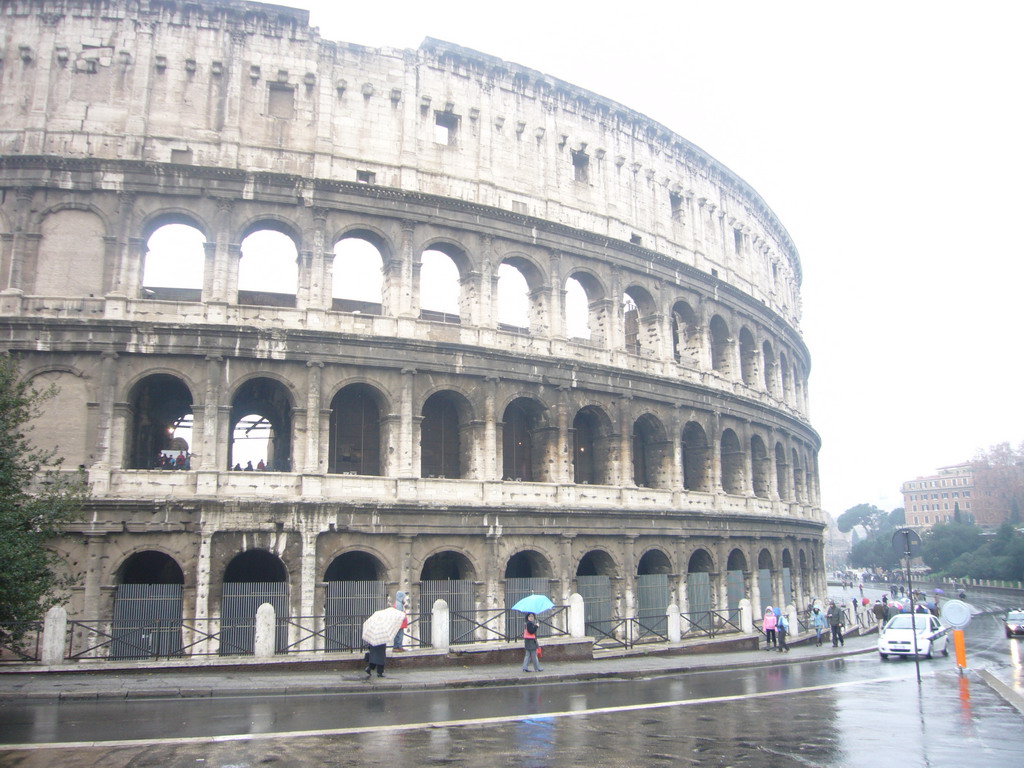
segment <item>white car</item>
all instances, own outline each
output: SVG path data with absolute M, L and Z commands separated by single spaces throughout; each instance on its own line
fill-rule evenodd
M 886 659 L 889 655 L 900 656 L 915 656 L 915 645 L 911 613 L 901 613 L 891 618 L 883 627 L 878 640 L 878 648 L 881 659 Z M 949 628 L 941 623 L 938 617 L 925 613 L 915 613 L 912 618 L 917 631 L 916 654 L 930 659 L 934 653 L 942 653 L 944 657 L 948 655 Z

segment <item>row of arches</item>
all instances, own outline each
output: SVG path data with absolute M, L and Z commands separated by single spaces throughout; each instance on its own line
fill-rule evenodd
M 425 396 L 418 409 L 419 476 L 480 479 L 475 457 L 481 450 L 496 452 L 495 469 L 503 480 L 674 488 L 800 501 L 816 499 L 816 468 L 811 450 L 793 439 L 771 441 L 772 430 L 746 435 L 739 425 L 733 428 L 707 414 L 685 421 L 678 432 L 654 412 L 638 408 L 640 414 L 623 418 L 599 404 L 584 404 L 562 418 L 558 408 L 537 397 L 520 394 L 512 397 L 496 417 L 496 445 L 486 447 L 486 428 L 480 429 L 481 410 L 472 393 L 442 388 Z M 326 473 L 384 476 L 395 468 L 387 461 L 400 430 L 391 415 L 401 410 L 386 390 L 365 381 L 342 386 L 331 396 L 326 423 Z M 257 458 L 265 470 L 284 471 L 292 470 L 293 389 L 275 378 L 256 376 L 239 384 L 230 398 L 230 438 L 224 468 L 231 469 Z M 187 383 L 171 373 L 145 375 L 132 388 L 128 400 L 130 445 L 125 464 L 128 469 L 152 469 L 166 453 L 186 452 L 193 440 L 193 398 Z M 559 458 L 564 449 L 569 451 L 568 467 L 562 468 Z

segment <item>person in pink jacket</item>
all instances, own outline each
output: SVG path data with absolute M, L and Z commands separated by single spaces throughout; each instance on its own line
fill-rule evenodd
M 765 611 L 763 622 L 763 627 L 766 637 L 766 650 L 771 650 L 778 645 L 776 632 L 777 622 L 777 618 L 773 610 L 772 606 L 768 606 Z

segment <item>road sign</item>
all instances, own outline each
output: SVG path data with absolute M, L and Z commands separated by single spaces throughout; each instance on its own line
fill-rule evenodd
M 944 603 L 940 609 L 940 613 L 942 620 L 951 626 L 958 629 L 965 627 L 971 622 L 971 614 L 970 607 L 965 603 L 959 600 L 949 600 Z
M 892 539 L 892 545 L 897 554 L 901 557 L 909 555 L 911 559 L 919 556 L 921 545 L 921 538 L 913 529 L 905 528 L 894 532 Z

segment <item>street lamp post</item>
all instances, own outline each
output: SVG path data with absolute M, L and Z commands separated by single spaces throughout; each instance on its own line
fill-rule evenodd
M 918 684 L 921 684 L 919 651 L 917 642 L 916 621 L 916 614 L 911 576 L 910 560 L 919 553 L 921 544 L 920 536 L 910 528 L 898 529 L 893 535 L 892 543 L 896 552 L 906 558 L 906 575 L 908 592 L 910 597 L 910 606 L 914 657 Z

